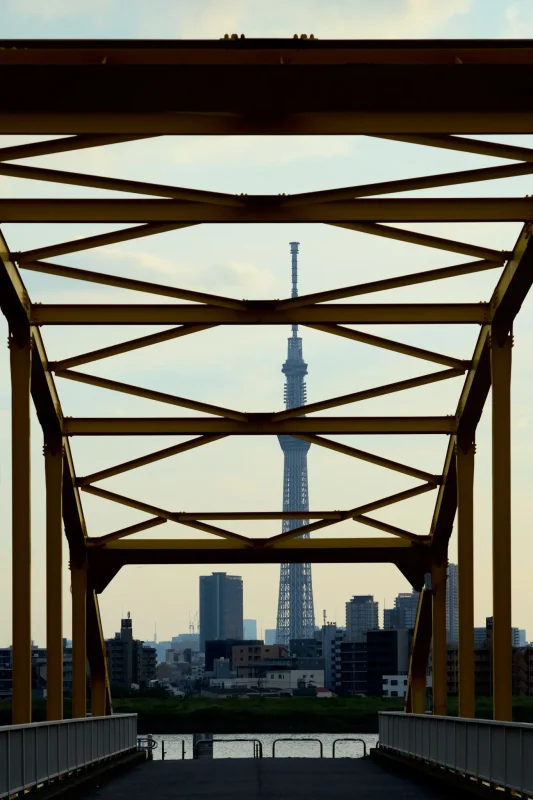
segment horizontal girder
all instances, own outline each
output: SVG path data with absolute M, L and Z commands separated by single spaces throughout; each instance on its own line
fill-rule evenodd
M 203 202 L 193 202 L 169 199 L 30 199 L 11 198 L 0 200 L 0 218 L 3 222 L 20 223 L 65 223 L 69 222 L 88 223 L 143 223 L 294 223 L 327 222 L 333 223 L 352 222 L 480 222 L 527 221 L 533 216 L 533 199 L 508 197 L 498 198 L 457 198 L 361 199 L 292 205 L 285 205 L 281 196 L 249 196 L 242 207 Z
M 242 38 L 235 39 L 201 40 L 191 39 L 7 39 L 1 40 L 0 63 L 19 65 L 99 65 L 108 60 L 117 65 L 180 64 L 230 64 L 237 65 L 260 64 L 285 65 L 302 64 L 414 64 L 418 65 L 437 64 L 455 66 L 462 61 L 471 64 L 533 64 L 533 47 L 530 40 L 508 39 L 457 39 L 417 40 L 365 39 L 266 38 Z
M 270 325 L 311 324 L 484 324 L 490 321 L 490 306 L 486 303 L 410 304 L 325 304 L 291 309 L 277 308 L 277 301 L 248 301 L 244 310 L 215 307 L 206 305 L 178 304 L 133 305 L 127 304 L 114 305 L 38 304 L 31 307 L 31 318 L 34 325 L 125 325 L 129 324 L 168 325 L 188 324 L 227 325 Z
M 163 134 L 230 134 L 477 133 L 527 133 L 533 128 L 533 116 L 528 100 L 533 70 L 531 42 L 424 41 L 412 42 L 371 41 L 264 40 L 240 39 L 236 41 L 163 43 L 157 47 L 148 42 L 62 42 L 3 42 L 0 51 L 3 77 L 0 133 Z M 179 86 L 179 91 L 169 94 L 167 86 Z
M 455 416 L 431 417 L 326 417 L 302 418 L 274 421 L 266 414 L 249 414 L 247 423 L 230 419 L 182 417 L 165 418 L 161 417 L 149 418 L 76 418 L 66 417 L 63 421 L 63 433 L 70 436 L 117 435 L 191 435 L 195 434 L 256 435 L 341 434 L 454 434 L 456 427 Z

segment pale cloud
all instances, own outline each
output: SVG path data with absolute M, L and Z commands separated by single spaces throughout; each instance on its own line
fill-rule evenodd
M 206 265 L 185 264 L 145 251 L 132 252 L 115 246 L 102 248 L 101 253 L 107 260 L 111 260 L 127 268 L 128 274 L 131 274 L 131 269 L 175 276 L 184 285 L 193 283 L 195 290 L 214 292 L 230 292 L 238 294 L 251 292 L 255 295 L 266 295 L 275 281 L 273 273 L 267 269 L 248 262 L 233 260 Z
M 31 17 L 37 17 L 45 21 L 56 20 L 79 17 L 81 15 L 89 14 L 93 15 L 97 13 L 101 14 L 109 10 L 110 6 L 109 0 L 76 0 L 76 3 L 71 0 L 8 0 L 7 4 L 9 9 L 16 12 L 21 15 Z
M 505 21 L 506 25 L 505 29 L 502 33 L 502 36 L 510 38 L 523 38 L 533 35 L 533 14 L 530 12 L 526 17 L 516 5 L 512 5 L 505 10 Z
M 149 5 L 142 0 L 23 0 L 6 0 L 9 10 L 27 18 L 35 17 L 46 23 L 67 20 L 90 20 L 99 24 L 112 15 L 127 15 L 127 29 L 134 31 L 134 35 L 146 37 L 161 36 L 172 38 L 221 38 L 227 33 L 243 33 L 249 37 L 290 37 L 296 33 L 313 33 L 320 38 L 379 38 L 424 37 L 433 35 L 454 18 L 466 15 L 473 7 L 475 0 L 449 0 L 445 3 L 438 3 L 434 0 L 381 0 L 377 3 L 369 3 L 365 0 L 331 0 L 326 4 L 321 0 L 270 0 L 269 4 L 261 0 L 196 0 L 195 4 L 187 0 L 153 0 Z
M 169 140 L 168 154 L 171 161 L 177 165 L 217 164 L 245 166 L 276 164 L 284 164 L 309 159 L 341 157 L 352 155 L 356 146 L 354 137 L 306 137 L 302 136 L 284 137 L 261 137 L 260 142 L 257 137 L 245 137 L 229 136 L 227 137 L 183 137 Z
M 321 0 L 294 0 L 290 3 L 280 0 L 272 0 L 268 4 L 260 0 L 232 0 L 223 3 L 218 0 L 203 0 L 194 4 L 181 0 L 164 0 L 159 5 L 157 16 L 151 13 L 146 23 L 150 35 L 162 35 L 164 29 L 165 34 L 182 38 L 221 38 L 226 33 L 243 33 L 249 37 L 291 37 L 296 33 L 312 33 L 319 38 L 381 38 L 422 37 L 431 35 L 455 17 L 468 14 L 475 0 L 449 0 L 445 3 L 438 3 L 433 0 L 383 0 L 372 4 L 364 0 L 331 0 L 326 4 Z

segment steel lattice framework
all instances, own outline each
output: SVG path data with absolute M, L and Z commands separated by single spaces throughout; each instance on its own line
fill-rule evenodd
M 289 646 L 291 639 L 313 638 L 315 626 L 311 563 L 287 563 L 281 564 L 276 634 L 276 642 Z M 310 447 L 310 443 L 285 435 L 278 435 L 279 441 L 284 454 L 283 497 L 283 512 L 302 512 L 309 511 L 307 456 Z M 305 378 L 307 366 L 303 359 L 302 339 L 298 335 L 298 325 L 292 325 L 292 337 L 288 339 L 288 354 L 282 370 L 286 377 L 284 396 L 286 409 L 298 408 L 306 404 L 307 400 Z M 298 242 L 291 242 L 292 299 L 298 297 Z M 282 524 L 282 532 L 287 533 L 299 527 L 309 526 L 309 519 L 297 520 L 285 518 Z M 303 538 L 309 538 L 309 533 L 303 533 Z
M 533 246 L 529 240 L 532 197 L 402 198 L 401 193 L 533 174 L 533 150 L 479 139 L 475 135 L 532 133 L 533 42 L 527 41 L 334 41 L 241 39 L 214 41 L 0 41 L 0 133 L 60 136 L 0 149 L 0 176 L 138 194 L 145 199 L 1 199 L 1 222 L 138 223 L 116 231 L 63 242 L 15 253 L 0 239 L 0 303 L 9 325 L 12 401 L 13 581 L 13 721 L 31 720 L 30 531 L 30 391 L 43 430 L 46 475 L 48 714 L 52 720 L 62 715 L 61 541 L 63 519 L 71 567 L 73 622 L 73 715 L 86 715 L 86 656 L 90 665 L 93 714 L 107 714 L 111 708 L 97 596 L 124 565 L 139 563 L 237 563 L 394 562 L 421 595 L 411 657 L 408 710 L 425 709 L 425 669 L 432 641 L 434 713 L 446 712 L 445 586 L 448 542 L 458 508 L 460 715 L 474 714 L 473 587 L 473 487 L 475 430 L 492 385 L 493 465 L 494 717 L 511 719 L 510 398 L 512 323 L 533 281 Z M 202 223 L 320 223 L 449 252 L 454 265 L 280 300 L 241 300 L 74 268 L 62 262 L 74 253 Z M 504 165 L 291 195 L 249 196 L 191 189 L 12 163 L 28 158 L 160 136 L 184 134 L 364 135 L 504 159 Z M 77 369 L 83 365 L 222 325 L 288 325 L 304 326 L 439 365 L 429 374 L 270 413 L 252 414 L 98 377 Z M 417 487 L 341 511 L 176 512 L 100 487 L 105 479 L 234 435 L 285 435 L 418 479 Z M 203 417 L 64 418 L 55 380 L 71 380 L 204 413 Z M 464 380 L 458 406 L 450 416 L 315 416 L 315 412 L 453 378 Z M 26 270 L 168 297 L 167 304 L 123 305 L 33 304 L 20 276 Z M 109 465 L 90 475 L 76 475 L 69 443 L 72 436 L 196 435 L 144 457 Z M 447 434 L 449 441 L 440 475 L 331 440 L 328 434 Z M 483 303 L 371 303 L 366 297 L 382 291 L 489 270 L 496 272 L 494 293 Z M 48 359 L 42 333 L 48 325 L 172 325 L 163 331 L 59 360 Z M 382 324 L 473 324 L 481 330 L 471 359 L 467 360 L 368 333 L 352 326 Z M 505 251 L 398 227 L 394 223 L 521 221 L 525 225 L 517 242 Z M 84 492 L 145 512 L 146 521 L 106 535 L 87 531 L 80 497 Z M 379 521 L 371 512 L 432 490 L 437 498 L 427 535 L 419 535 Z M 284 520 L 283 532 L 266 539 L 241 535 L 219 525 L 222 520 Z M 167 523 L 212 535 L 210 539 L 132 539 L 130 535 Z M 346 519 L 380 531 L 376 538 L 336 537 L 325 530 Z M 287 527 L 287 520 L 312 521 L 298 528 Z M 324 535 L 298 538 L 321 529 Z

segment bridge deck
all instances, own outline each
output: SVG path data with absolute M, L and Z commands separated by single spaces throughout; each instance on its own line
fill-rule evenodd
M 443 796 L 437 790 L 433 791 L 408 779 L 389 772 L 368 759 L 267 759 L 222 759 L 194 761 L 154 761 L 139 765 L 129 772 L 90 793 L 89 797 L 101 800 L 131 800 L 142 799 L 163 800 L 215 797 L 219 800 L 253 800 L 257 798 L 275 798 L 279 800 L 301 798 L 307 799 L 333 797 L 338 800 L 356 797 L 360 800 L 382 800 L 387 797 L 398 797 L 404 800 L 429 800 Z

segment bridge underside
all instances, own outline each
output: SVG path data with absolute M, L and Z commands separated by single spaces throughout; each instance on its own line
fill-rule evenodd
M 386 562 L 395 564 L 421 594 L 411 657 L 408 711 L 424 711 L 427 661 L 432 641 L 434 714 L 446 714 L 446 574 L 448 543 L 458 508 L 460 715 L 474 715 L 473 568 L 473 491 L 475 431 L 492 386 L 493 470 L 494 717 L 511 719 L 510 400 L 512 325 L 533 280 L 533 250 L 529 238 L 533 199 L 526 197 L 401 198 L 401 193 L 533 174 L 533 150 L 469 137 L 533 132 L 530 91 L 533 74 L 533 45 L 522 41 L 334 42 L 310 40 L 224 40 L 211 42 L 35 41 L 0 43 L 3 82 L 0 97 L 0 134 L 48 134 L 59 138 L 0 148 L 0 176 L 137 194 L 144 199 L 0 199 L 0 220 L 11 223 L 79 223 L 72 240 L 14 253 L 0 238 L 0 303 L 9 325 L 12 394 L 13 574 L 13 722 L 31 722 L 30 533 L 30 393 L 43 431 L 46 475 L 48 718 L 59 719 L 62 713 L 61 541 L 63 521 L 72 575 L 73 645 L 73 715 L 86 716 L 86 657 L 90 664 L 93 715 L 111 713 L 111 702 L 97 596 L 124 565 L 146 563 Z M 286 299 L 243 300 L 70 267 L 55 258 L 196 225 L 224 223 L 320 223 L 451 253 L 453 266 Z M 199 190 L 23 165 L 22 159 L 167 135 L 361 134 L 433 148 L 480 154 L 506 160 L 501 166 L 290 195 L 249 196 Z M 274 413 L 252 414 L 90 375 L 76 367 L 223 325 L 290 325 L 300 325 L 439 365 L 432 373 L 345 395 Z M 416 487 L 342 511 L 305 511 L 309 524 L 265 539 L 239 534 L 219 525 L 220 521 L 298 519 L 282 512 L 176 512 L 100 487 L 105 479 L 234 435 L 287 435 L 417 479 Z M 314 413 L 457 377 L 464 380 L 459 402 L 448 417 L 314 417 Z M 56 377 L 200 412 L 204 416 L 136 418 L 64 417 L 55 383 Z M 167 305 L 33 304 L 20 277 L 23 270 L 167 297 Z M 196 437 L 82 477 L 77 476 L 69 444 L 72 436 L 159 435 Z M 494 293 L 483 303 L 340 303 L 336 301 L 488 270 L 496 271 Z M 328 436 L 370 434 L 449 436 L 440 475 L 328 439 Z M 60 325 L 162 325 L 165 330 L 60 360 L 48 359 L 42 329 Z M 472 357 L 466 360 L 374 335 L 353 325 L 476 325 L 481 330 Z M 504 251 L 394 226 L 405 222 L 524 222 L 521 236 Z M 81 500 L 83 492 L 138 510 L 146 520 L 109 534 L 87 530 Z M 436 493 L 434 514 L 425 536 L 377 520 L 371 512 L 431 491 Z M 295 538 L 348 520 L 379 530 L 381 538 Z M 127 538 L 167 522 L 190 529 L 188 539 Z M 84 222 L 136 223 L 129 227 L 83 238 Z

